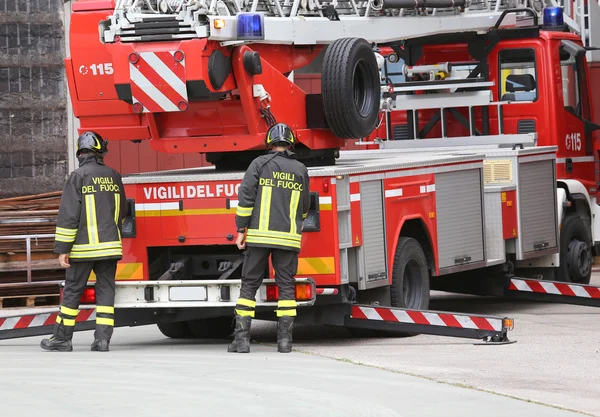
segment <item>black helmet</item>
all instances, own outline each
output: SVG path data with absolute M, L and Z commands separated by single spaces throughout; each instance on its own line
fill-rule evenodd
M 76 156 L 79 156 L 82 150 L 89 150 L 96 154 L 101 155 L 107 152 L 107 147 L 108 141 L 104 140 L 98 133 L 88 131 L 79 136 L 77 143 L 77 147 Z
M 283 123 L 277 123 L 270 128 L 267 133 L 266 138 L 266 143 L 267 147 L 271 147 L 271 146 L 282 142 L 288 144 L 292 149 L 294 148 L 296 139 L 293 132 L 290 127 Z

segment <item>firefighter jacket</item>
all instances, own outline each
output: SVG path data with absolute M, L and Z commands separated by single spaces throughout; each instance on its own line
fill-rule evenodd
M 290 151 L 282 152 L 271 151 L 265 155 L 260 156 L 253 161 L 246 172 L 238 192 L 238 204 L 236 212 L 236 224 L 238 229 L 247 228 L 246 242 L 248 246 L 264 247 L 289 250 L 299 252 L 301 247 L 301 238 L 302 224 L 307 215 L 310 206 L 309 191 L 309 178 L 307 169 L 301 162 L 297 161 L 294 153 Z
M 121 225 L 126 214 L 127 204 L 121 177 L 115 170 L 106 166 L 100 156 L 85 156 L 79 157 L 80 167 L 71 173 L 64 188 L 60 204 L 57 223 L 54 250 L 57 254 L 70 254 L 69 258 L 73 261 L 92 261 L 112 259 L 118 260 L 122 258 L 122 246 L 120 232 Z

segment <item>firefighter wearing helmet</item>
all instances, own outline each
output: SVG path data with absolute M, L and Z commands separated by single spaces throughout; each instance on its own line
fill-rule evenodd
M 78 138 L 76 155 L 80 166 L 71 173 L 64 188 L 59 209 L 55 238 L 54 250 L 59 256 L 59 261 L 62 266 L 67 268 L 63 297 L 52 338 L 42 340 L 41 347 L 46 350 L 55 351 L 72 351 L 72 338 L 80 301 L 88 279 L 92 271 L 96 274 L 96 328 L 91 351 L 108 351 L 114 325 L 114 312 L 115 280 L 117 261 L 122 258 L 122 248 L 120 230 L 126 214 L 127 205 L 121 175 L 104 164 L 103 156 L 107 151 L 107 142 L 95 132 L 85 132 Z
M 235 309 L 235 338 L 228 348 L 228 352 L 246 353 L 250 351 L 250 328 L 256 304 L 255 295 L 269 269 L 269 256 L 271 258 L 279 291 L 279 298 L 276 312 L 278 319 L 277 341 L 279 353 L 290 353 L 292 346 L 292 325 L 296 315 L 295 284 L 303 225 L 309 209 L 309 178 L 307 168 L 297 160 L 293 151 L 296 139 L 290 127 L 280 122 L 269 129 L 266 136 L 267 153 L 253 160 L 246 172 L 238 193 L 238 204 L 236 213 L 237 239 L 236 243 L 239 249 L 246 249 L 242 273 L 242 285 Z

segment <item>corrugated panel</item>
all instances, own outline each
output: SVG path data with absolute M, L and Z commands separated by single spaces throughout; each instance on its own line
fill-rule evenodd
M 361 182 L 360 186 L 361 196 L 361 207 L 363 231 L 363 251 L 366 277 L 367 277 L 367 282 L 387 278 L 386 271 L 386 259 L 384 217 L 382 180 Z
M 347 248 L 352 246 L 351 235 L 351 215 L 350 211 L 338 211 L 338 230 L 339 242 L 340 248 Z
M 484 194 L 485 210 L 485 222 L 486 226 L 485 230 L 486 246 L 486 256 L 488 261 L 500 261 L 505 259 L 505 250 L 502 225 L 502 217 L 501 192 L 489 192 Z
M 408 124 L 397 124 L 395 125 L 394 126 L 394 140 L 403 140 L 410 139 L 409 135 Z
M 557 246 L 556 206 L 554 197 L 555 189 L 555 184 L 553 171 L 554 165 L 552 160 L 524 163 L 519 166 L 519 198 L 521 226 L 520 237 L 524 253 L 532 252 L 538 247 L 540 249 L 553 248 Z M 547 245 L 542 248 L 538 245 Z
M 483 220 L 480 169 L 436 174 L 436 209 L 439 263 L 439 268 L 451 267 L 484 260 L 483 241 Z M 456 260 L 466 258 L 465 262 Z

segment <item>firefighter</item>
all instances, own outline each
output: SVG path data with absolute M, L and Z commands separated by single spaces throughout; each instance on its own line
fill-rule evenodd
M 127 205 L 121 177 L 117 172 L 104 164 L 103 157 L 107 150 L 107 142 L 99 135 L 93 132 L 85 132 L 78 138 L 76 154 L 80 167 L 71 173 L 64 188 L 59 209 L 55 238 L 54 250 L 59 256 L 60 265 L 67 268 L 63 297 L 52 338 L 42 340 L 41 347 L 46 350 L 55 351 L 72 351 L 72 338 L 80 301 L 87 282 L 92 270 L 96 276 L 95 292 L 96 296 L 96 328 L 91 350 L 104 352 L 109 350 L 109 343 L 113 332 L 114 316 L 115 280 L 117 262 L 122 256 L 121 231 L 122 222 L 126 214 Z
M 228 352 L 248 353 L 250 349 L 250 329 L 256 303 L 255 297 L 264 277 L 268 275 L 269 259 L 270 255 L 275 273 L 275 277 L 279 292 L 278 306 L 276 311 L 278 319 L 277 341 L 279 353 L 290 353 L 292 346 L 292 327 L 296 312 L 295 289 L 295 275 L 297 271 L 303 225 L 309 209 L 309 180 L 307 168 L 297 160 L 293 151 L 296 139 L 290 127 L 282 123 L 277 123 L 269 129 L 266 136 L 267 153 L 255 159 L 247 169 L 238 193 L 238 204 L 236 212 L 237 239 L 236 243 L 239 249 L 246 249 L 242 273 L 242 285 L 235 309 L 235 338 L 228 348 Z

